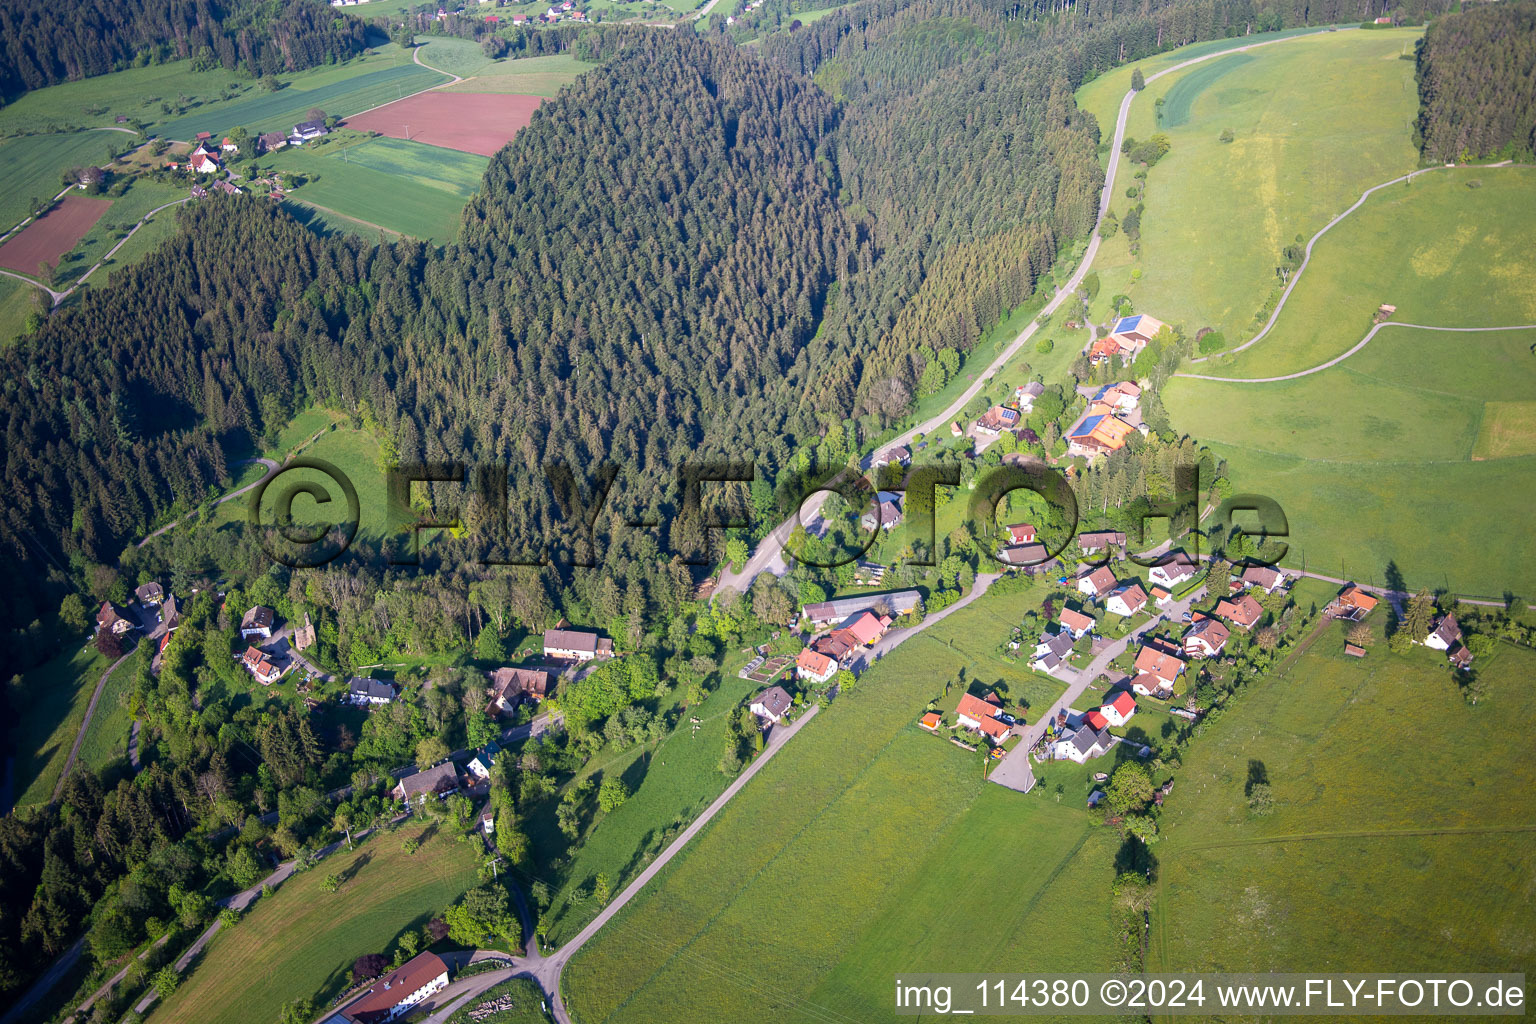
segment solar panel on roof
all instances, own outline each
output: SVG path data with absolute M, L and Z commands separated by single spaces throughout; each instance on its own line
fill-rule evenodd
M 1073 432 L 1072 437 L 1079 437 L 1089 435 L 1104 417 L 1102 413 L 1084 421 L 1079 428 L 1079 429 Z
M 1138 325 L 1142 317 L 1140 314 L 1123 318 L 1117 323 L 1114 333 L 1133 331 Z

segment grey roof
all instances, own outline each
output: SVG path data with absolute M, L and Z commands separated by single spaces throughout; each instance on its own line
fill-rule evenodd
M 159 583 L 152 581 L 136 587 L 135 596 L 140 602 L 146 604 L 162 600 L 164 595 L 163 589 Z
M 422 793 L 436 793 L 458 787 L 458 775 L 456 767 L 450 760 L 401 779 L 397 786 L 408 799 Z
M 1064 658 L 1072 651 L 1074 644 L 1073 640 L 1069 632 L 1064 631 L 1051 635 L 1042 635 L 1040 643 L 1045 645 L 1051 653 L 1060 658 Z
M 750 705 L 762 705 L 771 716 L 776 717 L 782 716 L 792 704 L 792 698 L 781 686 L 773 686 L 752 698 Z
M 883 602 L 889 605 L 894 612 L 901 614 L 909 613 L 921 604 L 921 594 L 916 589 L 875 594 L 850 596 L 829 601 L 808 604 L 803 607 L 802 613 L 806 618 L 816 621 L 842 621 L 860 612 L 873 609 Z
M 262 606 L 254 606 L 244 614 L 241 624 L 241 629 L 262 628 L 270 628 L 274 620 L 274 613 L 272 609 Z
M 1126 536 L 1123 532 L 1105 531 L 1084 533 L 1079 536 L 1080 547 L 1086 551 L 1106 547 L 1110 545 L 1124 546 L 1126 542 Z
M 604 638 L 593 632 L 565 629 L 553 629 L 544 631 L 543 646 L 548 649 L 580 651 L 595 654 L 603 645 Z
M 349 681 L 349 694 L 368 696 L 372 698 L 392 699 L 397 695 L 393 685 L 368 677 L 353 677 Z
M 1044 388 L 1043 384 L 1037 381 L 1032 381 L 1022 386 L 1020 390 L 1022 394 L 1037 397 L 1043 394 Z
M 999 557 L 1003 562 L 1013 565 L 1035 565 L 1044 562 L 1048 554 L 1047 548 L 1040 544 L 1024 544 L 1005 547 L 1000 553 Z
M 1449 646 L 1455 643 L 1461 639 L 1461 632 L 1453 613 L 1446 613 L 1435 626 L 1433 633 Z
M 1071 742 L 1078 751 L 1085 755 L 1091 754 L 1095 747 L 1107 749 L 1111 741 L 1111 735 L 1108 730 L 1096 731 L 1089 725 L 1084 722 L 1074 734 Z

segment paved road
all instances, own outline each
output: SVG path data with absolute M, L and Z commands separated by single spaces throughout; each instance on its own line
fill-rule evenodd
M 279 467 L 278 463 L 265 457 L 237 461 L 234 465 L 248 464 L 254 462 L 259 463 L 267 468 L 267 472 L 263 477 L 252 483 L 221 497 L 214 502 L 215 506 L 233 499 L 253 489 L 275 473 Z M 172 521 L 154 531 L 139 541 L 136 546 L 142 548 L 151 540 L 163 534 L 178 525 L 178 521 Z
M 1433 167 L 1420 169 L 1368 188 L 1361 195 L 1352 205 L 1332 219 L 1307 242 L 1303 260 L 1283 291 L 1281 298 L 1265 325 L 1252 339 L 1221 355 L 1236 354 L 1258 343 L 1270 332 L 1308 265 L 1315 245 L 1324 234 L 1359 208 L 1375 192 L 1399 183 L 1408 182 L 1422 174 L 1451 169 L 1447 167 Z M 1479 167 L 1479 170 L 1516 166 L 1509 161 Z M 1192 358 L 1191 363 L 1203 362 L 1216 356 Z M 1147 80 L 1153 81 L 1159 75 Z M 1289 378 L 1270 378 L 1274 380 Z M 1368 334 L 1366 341 L 1371 340 Z
M 1390 327 L 1457 333 L 1478 333 L 1536 329 L 1536 324 L 1484 327 L 1441 327 L 1400 322 L 1387 321 L 1375 324 L 1362 340 L 1344 353 L 1312 368 L 1280 376 L 1253 378 L 1239 378 L 1183 373 L 1175 373 L 1175 377 L 1233 383 L 1267 383 L 1291 380 L 1308 376 L 1330 368 L 1344 361 L 1364 348 L 1380 330 Z
M 1120 150 L 1132 101 L 1138 93 L 1129 89 L 1121 102 L 1114 131 L 1094 230 L 1078 267 L 1042 310 L 1042 315 L 1051 315 L 1073 294 L 1091 268 L 1101 243 L 1099 231 L 1115 194 L 1115 182 L 1122 158 Z M 918 433 L 931 433 L 955 419 L 964 408 L 1038 331 L 1038 324 L 1032 320 L 956 400 L 941 413 L 881 445 L 880 450 L 900 445 L 909 445 Z M 802 516 L 796 515 L 781 523 L 762 540 L 740 572 L 721 570 L 720 585 L 744 592 L 759 574 L 766 571 L 782 576 L 787 570 L 782 548 Z M 1303 37 L 1293 36 L 1285 39 L 1249 44 L 1207 54 L 1177 64 L 1146 78 L 1148 84 L 1163 76 L 1210 59 Z M 801 513 L 814 517 L 827 495 L 820 491 L 803 505 Z M 872 454 L 864 457 L 861 465 L 868 467 Z
M 1063 694 L 1024 731 L 1022 740 L 1001 761 L 989 776 L 989 780 L 1009 788 L 1023 789 L 1027 780 L 1032 780 L 1030 752 L 1043 736 L 1047 724 L 1054 720 L 1060 711 L 1070 709 L 1073 704 L 1099 676 L 1106 673 L 1112 661 L 1149 631 L 1166 621 L 1178 622 L 1206 594 L 1206 587 L 1201 585 L 1181 599 L 1172 603 L 1160 614 L 1104 648 L 1082 669 L 1077 671 Z

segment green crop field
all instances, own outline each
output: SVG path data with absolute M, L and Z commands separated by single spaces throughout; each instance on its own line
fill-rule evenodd
M 571 83 L 584 72 L 598 65 L 582 61 L 568 54 L 493 61 L 481 57 L 482 63 L 463 81 L 443 88 L 449 92 L 492 93 L 510 93 L 540 96 L 553 96 L 564 86 Z M 461 40 L 443 39 L 432 43 L 459 43 Z M 424 51 L 424 60 L 431 55 Z
M 568 1004 L 579 1021 L 787 1020 L 872 1019 L 887 1015 L 894 972 L 919 965 L 928 970 L 995 969 L 1025 961 L 1040 969 L 1109 969 L 1115 959 L 1114 912 L 1105 892 L 1115 870 L 1116 835 L 1094 827 L 1081 808 L 1088 776 L 1083 768 L 1057 769 L 1028 797 L 983 782 L 981 759 L 915 727 L 926 701 L 942 696 L 943 681 L 974 665 L 961 641 L 1002 640 L 1042 590 L 986 597 L 891 653 L 793 739 L 658 879 L 579 953 L 564 976 Z M 956 894 L 958 863 L 969 887 L 1007 893 L 982 914 Z M 1071 930 L 1048 926 L 1066 915 L 1074 919 Z M 971 677 L 990 681 L 985 667 Z
M 61 173 L 73 167 L 88 163 L 101 164 L 106 162 L 110 145 L 115 139 L 107 132 L 86 131 L 63 134 L 37 135 L 0 139 L 0 234 L 8 231 L 33 212 L 32 199 L 50 200 L 62 190 Z
M 152 1013 L 161 1024 L 195 1021 L 199 1024 L 270 1024 L 278 1019 L 284 1005 L 297 998 L 315 997 L 324 1006 L 350 983 L 352 962 L 360 955 L 387 951 L 405 930 L 419 930 L 430 917 L 443 911 L 476 882 L 476 843 L 461 844 L 444 829 L 409 856 L 402 848 L 404 838 L 421 834 L 423 825 L 411 821 L 397 831 L 372 836 L 354 852 L 338 851 L 314 870 L 294 875 L 270 897 L 260 899 L 237 926 L 215 936 L 175 993 Z M 325 893 L 322 882 L 329 874 L 338 874 L 345 880 L 336 893 Z
M 108 662 L 92 646 L 76 647 L 79 637 L 72 638 L 66 652 L 21 676 L 20 686 L 12 690 L 11 702 L 18 714 L 11 728 L 17 751 L 13 767 L 12 790 L 17 806 L 47 803 L 51 799 L 95 687 Z
M 1381 970 L 1434 970 L 1453 962 L 1466 971 L 1530 971 L 1536 967 L 1536 894 L 1527 883 L 1536 869 L 1536 846 L 1528 830 L 1536 804 L 1536 768 L 1525 754 L 1536 714 L 1526 696 L 1536 653 L 1504 644 L 1476 665 L 1489 695 L 1474 707 L 1462 701 L 1442 653 L 1423 648 L 1395 656 L 1379 641 L 1362 661 L 1343 655 L 1343 626 L 1334 623 L 1288 672 L 1260 680 L 1191 746 L 1162 818 L 1159 904 L 1154 916 L 1148 970 L 1223 971 Z M 1258 819 L 1248 812 L 1245 793 L 1249 778 L 1265 776 L 1274 793 L 1274 813 Z M 1374 614 L 1378 637 L 1386 615 Z
M 1126 293 L 1138 308 L 1192 332 L 1203 327 L 1219 328 L 1233 345 L 1256 332 L 1255 316 L 1279 281 L 1274 271 L 1297 234 L 1310 237 L 1369 187 L 1415 168 L 1418 158 L 1411 141 L 1411 123 L 1418 109 L 1413 62 L 1398 58 L 1411 51 L 1419 30 L 1311 34 L 1240 54 L 1217 57 L 1152 82 L 1133 102 L 1125 134 L 1140 141 L 1159 131 L 1168 135 L 1172 150 L 1148 172 L 1139 256 L 1133 257 L 1123 231 L 1104 243 L 1095 264 L 1103 287 L 1091 313 L 1097 322 L 1107 317 L 1110 296 Z M 1078 102 L 1096 116 L 1107 140 L 1130 74 L 1121 68 L 1081 88 Z M 1181 49 L 1140 64 L 1146 74 L 1237 43 L 1233 40 Z M 1121 218 L 1138 201 L 1125 197 L 1136 166 L 1123 161 L 1111 208 Z M 1234 133 L 1230 144 L 1219 141 L 1224 129 Z
M 1388 326 L 1368 346 L 1329 369 L 1288 381 L 1237 384 L 1175 377 L 1162 396 L 1176 427 L 1208 442 L 1228 463 L 1234 486 L 1275 496 L 1290 517 L 1293 563 L 1336 575 L 1375 576 L 1394 560 L 1411 586 L 1447 586 L 1469 595 L 1536 592 L 1536 547 L 1523 529 L 1522 500 L 1536 482 L 1530 427 L 1536 400 L 1536 330 L 1447 333 Z M 1394 302 L 1400 322 L 1453 326 L 1536 324 L 1536 261 L 1523 241 L 1536 226 L 1536 173 L 1527 168 L 1435 170 L 1409 184 L 1380 193 L 1318 242 L 1311 263 L 1270 335 L 1242 354 L 1186 366 L 1185 372 L 1239 377 L 1293 373 L 1339 356 L 1365 336 L 1376 304 Z M 1370 509 L 1370 529 L 1360 528 L 1360 510 Z
M 354 141 L 355 137 L 280 152 L 262 162 L 264 167 L 301 171 L 312 180 L 290 193 L 290 199 L 357 222 L 376 233 L 378 228 L 445 244 L 456 236 L 463 204 L 479 186 L 490 161 L 485 157 L 404 140 L 377 138 Z

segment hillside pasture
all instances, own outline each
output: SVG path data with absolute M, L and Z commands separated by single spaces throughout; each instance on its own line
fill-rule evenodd
M 915 719 L 974 660 L 950 642 L 991 636 L 1040 603 L 1041 589 L 989 596 L 933 627 L 934 642 L 909 641 L 869 669 L 854 692 L 842 695 L 795 737 L 650 886 L 577 955 L 564 975 L 567 1003 L 578 1021 L 777 1020 L 877 1019 L 888 1015 L 890 977 L 917 964 L 929 970 L 994 969 L 1026 961 L 1046 969 L 1108 970 L 1115 963 L 1114 912 L 1103 894 L 1114 874 L 1117 837 L 1094 827 L 1082 807 L 1090 773 L 1076 766 L 1049 770 L 1034 794 L 1022 795 L 984 782 L 982 758 L 918 729 Z M 956 900 L 957 871 L 983 887 L 1006 887 L 1008 896 L 991 908 L 999 917 L 980 926 L 974 908 Z M 1075 925 L 1066 936 L 1047 924 L 1071 914 Z
M 1489 693 L 1476 707 L 1465 704 L 1442 654 L 1423 648 L 1395 656 L 1379 641 L 1362 660 L 1343 655 L 1343 624 L 1331 624 L 1289 671 L 1253 683 L 1237 704 L 1191 745 L 1162 819 L 1160 898 L 1154 916 L 1149 970 L 1190 971 L 1382 970 L 1433 970 L 1454 962 L 1467 971 L 1530 971 L 1536 964 L 1536 894 L 1527 883 L 1536 869 L 1536 846 L 1528 830 L 1536 804 L 1536 770 L 1524 750 L 1536 717 L 1525 692 L 1536 664 L 1533 652 L 1504 644 L 1476 666 Z M 1264 818 L 1251 815 L 1245 795 L 1249 782 L 1262 777 L 1273 788 L 1274 812 Z M 1378 638 L 1386 616 L 1374 615 Z
M 516 133 L 528 124 L 543 98 L 509 93 L 462 93 L 450 94 L 434 91 L 410 97 L 346 119 L 345 126 L 356 131 L 373 131 L 393 139 L 403 139 L 489 157 L 506 145 Z
M 46 309 L 47 298 L 40 290 L 12 277 L 0 276 L 0 349 L 22 336 L 27 319 L 33 311 L 40 308 Z
M 397 830 L 374 835 L 352 852 L 341 849 L 313 870 L 294 875 L 271 896 L 260 898 L 237 926 L 216 935 L 171 997 L 155 1008 L 152 1018 L 165 1024 L 265 1024 L 278 1020 L 284 1005 L 297 998 L 315 997 L 324 1006 L 350 984 L 352 961 L 367 953 L 388 953 L 395 939 L 405 930 L 418 930 L 476 883 L 476 843 L 461 844 L 443 828 L 412 854 L 403 852 L 403 839 L 422 835 L 430 827 L 413 820 Z M 344 882 L 334 894 L 323 890 L 326 875 L 338 874 Z

